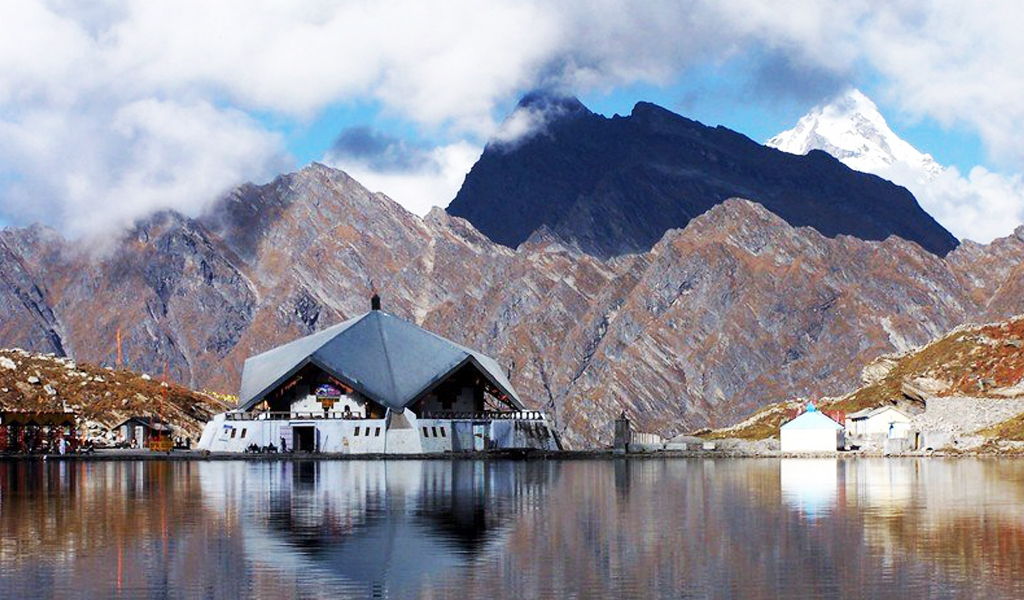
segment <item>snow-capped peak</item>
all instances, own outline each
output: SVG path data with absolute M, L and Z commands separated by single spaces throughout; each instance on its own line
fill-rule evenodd
M 936 177 L 944 169 L 930 155 L 919 151 L 894 133 L 872 100 L 857 89 L 852 88 L 828 103 L 817 107 L 800 119 L 794 128 L 780 133 L 767 141 L 766 145 L 795 154 L 804 154 L 813 149 L 826 151 L 855 170 L 885 175 L 894 168 L 905 172 L 909 171 L 924 182 Z
M 767 141 L 766 145 L 791 153 L 804 154 L 813 149 L 826 151 L 853 169 L 877 175 L 909 189 L 924 208 L 958 237 L 986 242 L 998 236 L 1008 235 L 1024 218 L 1024 174 L 1000 175 L 980 166 L 973 167 L 963 176 L 955 166 L 946 167 L 935 161 L 931 155 L 921 152 L 895 134 L 890 128 L 874 103 L 858 89 L 849 89 L 831 101 L 815 108 L 799 120 L 795 127 L 779 134 Z

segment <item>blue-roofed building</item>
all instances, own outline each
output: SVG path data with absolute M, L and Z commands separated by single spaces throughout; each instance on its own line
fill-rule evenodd
M 556 432 L 542 412 L 527 410 L 501 366 L 494 359 L 446 339 L 380 309 L 380 300 L 375 294 L 369 312 L 247 359 L 243 368 L 239 405 L 235 410 L 216 416 L 205 428 L 198 447 L 211 451 L 242 452 L 250 448 L 319 453 L 375 454 L 418 454 L 519 448 L 558 449 Z
M 818 410 L 813 403 L 809 403 L 805 412 L 780 427 L 780 448 L 783 453 L 834 452 L 845 447 L 844 427 Z

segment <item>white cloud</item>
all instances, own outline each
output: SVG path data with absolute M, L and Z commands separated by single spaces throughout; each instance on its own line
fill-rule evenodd
M 131 223 L 135 219 L 159 209 L 172 208 L 195 215 L 214 198 L 250 176 L 272 173 L 286 166 L 279 157 L 280 139 L 260 128 L 244 113 L 231 109 L 218 109 L 203 101 L 188 103 L 143 99 L 105 109 L 97 108 L 79 112 L 44 110 L 22 112 L 18 121 L 0 121 L 0 162 L 20 176 L 5 189 L 3 208 L 11 217 L 21 222 L 39 221 L 58 224 L 71 236 L 94 234 Z
M 538 133 L 542 132 L 548 120 L 548 115 L 546 111 L 534 109 L 530 107 L 519 107 L 512 112 L 495 132 L 492 138 L 493 142 L 505 146 L 512 147 Z
M 573 100 L 569 98 L 561 98 L 556 95 L 549 97 L 545 96 L 528 103 L 520 103 L 504 120 L 491 135 L 490 142 L 507 151 L 513 149 L 530 138 L 546 133 L 548 124 L 574 110 L 584 110 L 581 104 L 569 105 Z
M 972 168 L 965 177 L 956 167 L 942 167 L 933 172 L 926 172 L 918 165 L 897 162 L 889 165 L 875 164 L 860 168 L 901 185 L 910 190 L 924 209 L 958 238 L 987 243 L 996 238 L 1010 235 L 1024 220 L 1024 178 L 1020 175 L 1003 175 L 979 166 Z M 854 168 L 858 168 L 854 161 L 844 161 Z
M 866 65 L 879 71 L 890 98 L 905 112 L 976 130 L 999 165 L 1016 169 L 1024 155 L 1024 38 L 1018 33 L 1024 8 L 1014 0 L 994 0 L 983 5 L 950 1 L 912 0 L 896 3 L 796 0 L 768 3 L 758 0 L 623 3 L 607 0 L 544 2 L 450 0 L 430 4 L 411 0 L 277 2 L 262 0 L 108 2 L 88 5 L 64 0 L 0 2 L 0 174 L 0 212 L 17 219 L 42 216 L 63 227 L 90 227 L 122 221 L 144 209 L 172 205 L 196 211 L 230 180 L 263 178 L 284 156 L 282 141 L 246 114 L 266 113 L 288 119 L 312 119 L 328 106 L 354 101 L 379 103 L 383 113 L 443 134 L 438 166 L 457 154 L 453 140 L 470 139 L 469 147 L 498 130 L 494 109 L 532 86 L 563 85 L 578 92 L 640 82 L 659 84 L 674 79 L 692 65 L 718 61 L 750 51 L 776 57 L 818 76 L 844 77 Z M 458 177 L 448 174 L 422 183 L 433 197 Z M 380 184 L 407 185 L 398 173 L 377 174 Z M 181 118 L 181 132 L 166 123 Z M 211 128 L 201 136 L 192 125 Z
M 955 167 L 946 168 L 928 183 L 907 185 L 925 209 L 959 238 L 987 243 L 993 239 L 1011 234 L 1015 228 L 1024 222 L 1024 180 L 1020 175 L 1006 176 L 991 172 L 983 167 L 975 166 L 965 178 Z
M 479 157 L 482 149 L 467 142 L 458 142 L 418 152 L 418 158 L 410 168 L 394 169 L 384 168 L 373 163 L 372 158 L 346 157 L 328 153 L 324 162 L 329 165 L 343 170 L 370 190 L 383 192 L 403 205 L 407 210 L 422 216 L 435 206 L 445 207 L 455 196 L 462 184 L 466 174 Z
M 978 4 L 946 1 L 896 4 L 879 10 L 861 36 L 864 55 L 886 78 L 885 85 L 890 97 L 911 114 L 933 117 L 948 125 L 963 124 L 977 131 L 997 160 L 1008 165 L 1019 165 L 1024 158 L 1024 104 L 1018 101 L 1024 94 L 1024 36 L 1019 35 L 1024 22 L 1024 5 L 1015 0 L 999 0 Z

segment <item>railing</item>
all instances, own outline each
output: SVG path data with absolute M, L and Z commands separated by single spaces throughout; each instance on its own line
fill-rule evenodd
M 541 411 L 491 411 L 475 412 L 471 411 L 467 412 L 455 411 L 437 411 L 435 412 L 426 412 L 418 418 L 423 419 L 464 420 L 544 420 L 544 413 Z
M 262 412 L 225 412 L 225 420 L 232 421 L 284 420 L 338 419 L 343 420 L 380 420 L 370 417 L 366 417 L 356 414 L 339 411 L 317 412 L 266 411 Z M 537 421 L 544 420 L 544 413 L 540 411 L 485 411 L 481 412 L 465 411 L 438 411 L 424 413 L 418 418 L 423 419 L 461 420 L 524 420 Z
M 350 413 L 346 413 L 342 411 L 313 412 L 269 411 L 262 412 L 229 412 L 225 414 L 225 420 L 230 421 L 278 420 L 340 419 L 345 420 L 380 420 L 370 417 L 365 417 L 358 414 Z
M 632 432 L 631 437 L 631 442 L 636 444 L 655 445 L 664 443 L 664 439 L 658 434 L 641 432 Z

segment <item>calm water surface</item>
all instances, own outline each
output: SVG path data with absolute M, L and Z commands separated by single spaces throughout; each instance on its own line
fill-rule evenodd
M 1024 460 L 667 459 L 602 461 L 182 462 L 0 463 L 0 598 L 382 598 L 1024 598 Z

